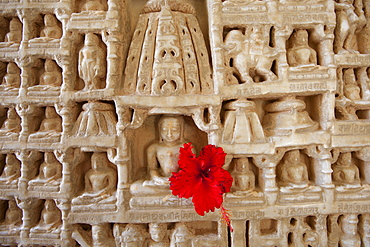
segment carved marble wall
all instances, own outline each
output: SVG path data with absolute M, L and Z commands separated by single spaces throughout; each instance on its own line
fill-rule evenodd
M 370 0 L 81 0 L 0 0 L 0 246 L 231 246 L 370 246 L 370 23 Z M 208 143 L 222 147 L 227 154 L 225 167 L 235 178 L 230 192 L 225 195 L 225 207 L 231 211 L 233 233 L 222 223 L 217 212 L 199 216 L 194 210 L 190 199 L 180 199 L 170 194 L 168 178 L 177 169 L 178 149 L 185 142 L 192 142 L 197 152 Z

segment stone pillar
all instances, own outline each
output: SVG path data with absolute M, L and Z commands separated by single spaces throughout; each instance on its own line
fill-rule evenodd
M 35 177 L 39 168 L 36 164 L 36 161 L 42 158 L 42 154 L 40 152 L 36 151 L 30 151 L 24 150 L 15 153 L 17 157 L 21 162 L 21 176 L 18 183 L 18 189 L 20 193 L 23 197 L 26 195 L 27 191 L 28 183 L 31 179 Z
M 23 214 L 22 219 L 23 223 L 20 236 L 24 239 L 29 237 L 30 229 L 33 225 L 32 224 L 39 221 L 39 214 L 41 210 L 40 207 L 42 200 L 33 198 L 29 198 L 25 199 L 16 198 L 16 200 L 18 207 L 22 209 Z

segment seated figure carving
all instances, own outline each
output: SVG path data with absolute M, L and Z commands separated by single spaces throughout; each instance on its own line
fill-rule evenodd
M 35 227 L 31 229 L 31 234 L 34 233 L 60 233 L 61 223 L 62 225 L 61 217 L 61 213 L 59 209 L 57 207 L 53 199 L 49 199 L 45 201 L 44 208 L 41 213 L 41 218 L 39 222 Z
M 50 185 L 59 185 L 62 175 L 62 166 L 56 159 L 53 153 L 47 151 L 44 155 L 44 162 L 40 165 L 39 174 L 37 178 L 29 182 L 30 185 L 43 185 L 41 186 Z
M 114 203 L 116 200 L 114 193 L 116 191 L 117 181 L 117 175 L 114 169 L 109 167 L 109 162 L 105 153 L 94 152 L 91 158 L 91 168 L 85 175 L 85 189 L 83 194 L 72 200 L 72 204 L 80 204 L 103 203 Z
M 357 100 L 361 100 L 360 93 L 360 88 L 357 83 L 355 75 L 353 69 L 346 69 L 343 74 L 343 79 L 344 83 L 343 90 L 344 96 L 349 99 L 352 100 L 356 101 Z
M 286 152 L 284 160 L 281 168 L 281 176 L 280 180 L 281 182 L 282 190 L 291 190 L 298 189 L 298 190 L 307 188 L 309 185 L 308 172 L 305 163 L 301 161 L 300 152 L 299 150 L 294 150 Z
M 343 190 L 357 188 L 361 186 L 359 171 L 358 167 L 353 163 L 352 158 L 351 152 L 346 152 L 348 153 L 342 153 L 339 157 L 335 165 L 333 165 L 333 182 L 340 187 L 336 189 Z
M 361 237 L 358 231 L 358 223 L 359 221 L 356 214 L 349 214 L 348 215 L 344 215 L 340 223 L 340 227 L 342 231 L 339 238 L 339 246 L 343 246 L 360 247 L 362 246 L 361 241 Z
M 35 133 L 31 134 L 30 133 L 29 140 L 31 140 L 46 138 L 59 137 L 61 133 L 62 129 L 62 121 L 60 117 L 56 112 L 54 107 L 48 106 L 45 110 L 45 118 L 41 123 L 39 130 Z
M 100 0 L 86 0 L 86 1 L 83 6 L 82 5 L 81 11 L 104 11 L 104 7 Z
M 169 182 L 168 178 L 172 175 L 172 172 L 178 172 L 178 160 L 179 150 L 185 141 L 183 136 L 184 124 L 184 119 L 180 116 L 162 116 L 158 123 L 160 140 L 150 145 L 147 150 L 147 162 L 150 179 L 145 181 L 140 180 L 131 185 L 130 190 L 132 194 L 148 194 L 169 193 Z
M 255 174 L 250 170 L 250 166 L 248 158 L 238 158 L 240 159 L 236 159 L 235 166 L 233 171 L 231 174 L 234 179 L 233 182 L 231 189 L 235 195 L 239 195 L 247 193 L 253 191 L 255 188 Z
M 294 33 L 293 34 L 293 39 L 292 46 L 288 51 L 288 62 L 291 67 L 312 67 L 318 64 L 317 63 L 316 51 L 308 45 L 308 32 L 305 30 L 299 30 Z
M 103 49 L 99 45 L 99 40 L 98 36 L 93 33 L 87 33 L 85 37 L 85 43 L 83 47 L 79 52 L 78 70 L 80 78 L 84 81 L 85 85 L 84 90 L 99 89 L 101 80 L 105 77 L 106 72 L 105 57 L 105 53 Z
M 17 205 L 15 201 L 16 200 L 9 200 L 8 203 L 8 208 L 5 214 L 5 218 L 4 222 L 1 223 L 0 228 L 0 235 L 5 235 L 3 234 L 9 235 L 13 235 L 19 233 L 22 223 L 22 211 Z
M 32 86 L 29 90 L 58 90 L 62 83 L 62 74 L 58 66 L 55 61 L 48 59 L 45 61 L 44 68 L 45 70 L 40 77 L 40 80 L 39 85 Z
M 192 240 L 195 236 L 193 232 L 184 224 L 186 223 L 177 223 L 171 237 L 171 247 L 183 247 L 192 246 Z
M 62 36 L 62 29 L 58 26 L 58 22 L 55 16 L 51 14 L 46 14 L 44 17 L 44 27 L 41 31 L 39 36 L 41 37 L 30 40 L 30 42 L 52 42 L 59 41 L 59 40 Z
M 3 78 L 2 84 L 0 85 L 0 89 L 7 90 L 17 89 L 19 88 L 21 83 L 20 70 L 16 64 L 12 62 L 9 62 L 7 66 L 7 72 Z
M 9 153 L 9 154 L 6 155 L 5 164 L 3 171 L 0 177 L 0 184 L 8 184 L 6 185 L 13 184 L 17 184 L 18 182 L 19 176 L 20 178 L 21 172 L 20 174 L 21 164 L 19 160 L 18 160 L 14 154 Z
M 10 22 L 9 27 L 9 31 L 6 35 L 4 40 L 4 44 L 0 46 L 1 47 L 3 47 L 9 45 L 17 45 L 21 42 L 22 38 L 22 24 L 19 20 L 19 19 L 14 17 Z
M 20 126 L 21 121 L 19 117 L 14 108 L 9 108 L 7 114 L 7 118 L 4 122 L 0 130 L 0 136 L 2 136 L 8 138 L 17 137 L 19 133 L 21 130 L 21 124 Z

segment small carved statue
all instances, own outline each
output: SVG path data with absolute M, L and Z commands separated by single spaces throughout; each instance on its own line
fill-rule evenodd
M 144 242 L 146 237 L 146 231 L 142 225 L 136 224 L 127 224 L 127 225 L 121 235 L 120 240 L 121 246 L 126 247 L 144 247 Z
M 357 215 L 351 214 L 347 215 L 344 215 L 342 219 L 340 224 L 342 232 L 342 234 L 340 234 L 339 246 L 342 246 L 361 247 L 361 238 L 357 228 L 358 222 L 358 220 Z
M 336 0 L 335 6 L 336 14 L 337 25 L 334 32 L 335 36 L 334 45 L 335 51 L 337 54 L 354 53 L 359 53 L 356 49 L 356 38 L 355 34 L 362 29 L 362 27 L 366 24 L 366 20 L 362 9 L 358 10 L 354 4 L 354 0 Z
M 9 44 L 20 43 L 22 39 L 22 24 L 19 20 L 18 18 L 13 18 L 10 22 L 9 28 L 9 32 L 6 34 L 5 39 L 6 40 L 3 40 Z
M 185 141 L 183 136 L 184 126 L 184 120 L 182 116 L 170 116 L 166 115 L 161 117 L 158 124 L 160 141 L 150 145 L 147 150 L 147 156 L 148 168 L 151 180 L 147 180 L 141 183 L 143 181 L 138 181 L 131 186 L 131 191 L 133 194 L 142 192 L 149 193 L 158 193 L 163 190 L 168 191 L 169 187 L 169 182 L 168 178 L 172 175 L 172 172 L 178 172 L 178 160 L 179 150 Z
M 192 239 L 193 239 L 195 235 L 194 234 L 185 224 L 186 223 L 177 223 L 171 237 L 171 247 L 185 247 L 192 246 Z
M 316 51 L 308 45 L 308 32 L 305 30 L 297 30 L 297 31 L 293 33 L 293 39 L 292 46 L 288 51 L 288 62 L 291 67 L 311 67 L 317 65 L 317 62 Z
M 77 204 L 103 203 L 112 203 L 115 201 L 115 197 L 113 195 L 116 190 L 117 182 L 117 175 L 114 169 L 109 167 L 109 162 L 106 155 L 107 154 L 96 152 L 91 156 L 91 168 L 85 175 L 85 189 L 83 194 L 72 200 L 72 203 Z
M 104 7 L 100 0 L 86 0 L 86 1 L 81 9 L 81 11 L 104 11 Z
M 9 153 L 9 154 L 6 155 L 5 164 L 3 171 L 0 177 L 0 183 L 11 184 L 17 184 L 18 182 L 18 178 L 19 178 L 21 174 L 20 172 L 21 168 L 21 164 L 14 154 Z
M 18 136 L 18 135 L 21 130 L 21 124 L 20 126 L 21 121 L 20 117 L 19 117 L 14 108 L 9 108 L 7 114 L 7 118 L 4 122 L 0 130 L 0 136 L 11 137 L 13 137 Z
M 293 151 L 288 151 L 285 155 L 284 161 L 282 166 L 281 167 L 281 183 L 282 185 L 288 187 L 286 188 L 299 189 L 307 188 L 309 185 L 308 173 L 307 168 L 304 162 L 301 161 L 300 152 L 299 150 L 291 150 Z
M 356 101 L 357 100 L 361 100 L 360 93 L 360 87 L 358 86 L 354 72 L 355 71 L 351 68 L 344 70 L 343 74 L 344 88 L 343 87 L 344 96 L 349 99 L 352 100 Z
M 41 213 L 41 218 L 38 224 L 38 225 L 31 229 L 31 233 L 59 233 L 62 223 L 61 217 L 62 217 L 60 210 L 57 207 L 53 199 L 49 199 L 45 201 L 44 208 Z
M 60 182 L 62 175 L 62 166 L 56 159 L 53 153 L 47 151 L 44 155 L 44 161 L 40 166 L 39 170 L 39 174 L 37 178 L 31 181 L 30 180 L 30 185 L 36 185 L 38 184 L 45 185 L 49 184 L 54 185 L 60 184 Z
M 62 129 L 62 122 L 61 118 L 56 112 L 54 107 L 48 106 L 45 110 L 45 119 L 42 120 L 40 127 L 38 131 L 38 132 L 31 134 L 29 137 L 30 140 L 35 139 L 45 138 L 58 137 L 60 136 Z
M 44 27 L 41 31 L 40 33 L 40 37 L 29 41 L 32 42 L 53 42 L 57 41 L 61 38 L 63 33 L 61 28 L 58 26 L 58 22 L 55 16 L 51 14 L 46 14 L 44 17 Z
M 234 190 L 234 194 L 239 194 L 244 192 L 253 191 L 255 188 L 255 177 L 254 173 L 250 170 L 250 166 L 248 158 L 244 157 L 245 158 L 240 158 L 235 160 L 235 166 L 233 172 L 231 173 L 233 178 L 234 178 L 232 187 L 231 188 L 233 192 Z
M 347 153 L 342 153 L 339 157 L 336 163 L 333 167 L 333 179 L 334 183 L 340 186 L 343 186 L 343 188 L 357 188 L 361 186 L 359 171 L 358 167 L 353 163 L 352 158 L 351 152 L 345 152 Z
M 1 83 L 0 88 L 2 88 L 5 90 L 13 89 L 15 88 L 19 88 L 21 83 L 20 70 L 16 64 L 12 62 L 9 62 L 7 66 L 7 72 L 3 78 L 2 85 Z
M 34 86 L 29 89 L 36 90 L 50 90 L 50 89 L 54 90 L 58 90 L 62 83 L 62 74 L 58 66 L 55 61 L 48 59 L 45 62 L 44 66 L 45 70 L 44 73 L 41 74 L 40 79 L 39 85 Z
M 105 77 L 106 72 L 105 59 L 105 53 L 103 49 L 99 45 L 99 40 L 98 36 L 93 33 L 87 33 L 85 36 L 85 40 L 84 47 L 80 50 L 79 54 L 79 58 L 78 69 L 79 75 L 85 83 L 84 89 L 87 90 L 99 89 L 101 80 Z
M 5 218 L 4 222 L 0 225 L 0 235 L 2 232 L 8 235 L 13 235 L 19 232 L 22 224 L 22 211 L 17 205 L 15 201 L 16 200 L 9 200 L 8 203 L 8 208 L 5 214 Z
M 108 247 L 115 246 L 115 244 L 110 232 L 112 230 L 110 229 L 108 224 L 103 224 L 105 223 L 102 224 L 92 225 L 92 233 L 93 247 Z
M 152 239 L 148 240 L 147 245 L 149 247 L 169 247 L 170 245 L 169 239 L 167 233 L 167 224 L 165 223 L 150 223 L 149 226 L 149 231 L 151 238 Z

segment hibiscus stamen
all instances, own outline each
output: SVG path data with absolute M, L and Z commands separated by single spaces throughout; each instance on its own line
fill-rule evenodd
M 232 233 L 234 230 L 232 226 L 231 227 L 231 222 L 230 217 L 231 215 L 229 211 L 222 206 L 224 205 L 221 205 L 220 210 L 221 215 L 221 219 L 229 228 Z

